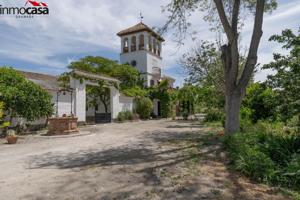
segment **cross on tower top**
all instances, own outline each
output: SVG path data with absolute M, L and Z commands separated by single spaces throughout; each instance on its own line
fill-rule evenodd
M 143 18 L 144 18 L 142 14 L 142 12 L 140 12 L 140 22 L 143 22 Z

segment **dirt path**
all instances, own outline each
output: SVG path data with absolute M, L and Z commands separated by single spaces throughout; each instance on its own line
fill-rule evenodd
M 190 199 L 288 199 L 279 194 L 273 189 L 265 186 L 252 183 L 232 172 L 226 166 L 226 159 L 217 136 L 211 133 L 209 129 L 196 123 L 159 120 L 153 121 L 101 125 L 88 128 L 94 134 L 82 136 L 66 138 L 45 139 L 29 137 L 17 145 L 8 145 L 0 144 L 0 199 L 11 200 L 20 199 L 24 200 L 61 199 L 65 200 L 88 199 Z

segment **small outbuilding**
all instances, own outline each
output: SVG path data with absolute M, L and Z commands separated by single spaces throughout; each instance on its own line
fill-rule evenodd
M 120 82 L 118 79 L 104 75 L 96 74 L 78 70 L 74 70 L 69 73 L 70 75 L 71 73 L 69 87 L 68 89 L 60 87 L 59 81 L 58 80 L 59 76 L 56 76 L 38 73 L 24 71 L 20 71 L 27 79 L 39 85 L 51 94 L 54 110 L 53 116 L 59 117 L 64 116 L 75 116 L 78 118 L 78 122 L 93 122 L 97 123 L 110 122 L 117 117 L 119 112 L 124 111 L 133 111 L 133 98 L 122 95 L 119 91 L 118 86 Z M 86 91 L 87 86 L 97 85 L 97 81 L 105 81 L 109 88 L 109 99 L 108 108 L 104 109 L 103 103 L 99 100 L 96 104 L 90 105 L 88 104 L 89 98 Z M 46 119 L 40 119 L 32 124 L 43 124 Z M 21 119 L 17 119 L 19 122 Z M 81 78 L 74 78 L 79 77 Z

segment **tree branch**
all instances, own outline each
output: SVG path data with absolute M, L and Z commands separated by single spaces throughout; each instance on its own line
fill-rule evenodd
M 231 41 L 234 35 L 233 33 L 230 25 L 226 15 L 225 13 L 224 6 L 222 0 L 214 0 L 214 2 L 216 6 L 220 20 L 223 26 L 225 32 L 229 41 Z
M 257 53 L 260 40 L 263 32 L 262 33 L 263 16 L 264 12 L 265 0 L 257 0 L 256 6 L 256 10 L 254 23 L 254 27 L 252 36 L 249 50 L 246 63 L 241 77 L 238 84 L 238 88 L 240 89 L 244 89 L 247 85 L 250 79 L 257 61 Z
M 234 2 L 232 16 L 232 24 L 231 22 L 232 29 L 234 33 L 237 33 L 238 21 L 239 12 L 240 8 L 240 0 L 235 0 Z

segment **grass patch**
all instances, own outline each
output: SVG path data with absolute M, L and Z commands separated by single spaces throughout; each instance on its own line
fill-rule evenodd
M 254 180 L 272 185 L 289 188 L 299 192 L 300 184 L 300 138 L 299 134 L 289 132 L 287 133 L 284 126 L 278 123 L 274 124 L 260 122 L 246 129 L 241 133 L 239 133 L 225 137 L 224 143 L 234 168 Z

